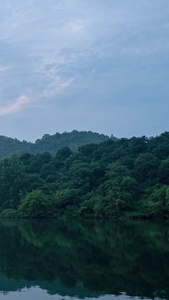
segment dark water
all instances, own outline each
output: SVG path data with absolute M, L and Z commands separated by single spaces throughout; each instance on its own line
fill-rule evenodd
M 124 300 L 132 296 L 137 299 L 145 297 L 151 299 L 157 298 L 164 299 L 169 299 L 169 224 L 156 224 L 147 222 L 125 223 L 102 222 L 96 223 L 87 222 L 83 223 L 70 221 L 69 222 L 45 221 L 0 221 L 0 299 L 12 300 L 17 299 L 45 299 L 70 299 L 98 298 L 102 300 L 107 300 L 115 298 L 120 300 Z

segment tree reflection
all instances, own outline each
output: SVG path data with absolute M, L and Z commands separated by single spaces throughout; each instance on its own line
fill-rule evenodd
M 0 289 L 2 289 L 2 282 L 5 277 L 9 279 L 14 279 L 19 281 L 18 285 L 31 286 L 36 284 L 48 290 L 49 293 L 57 293 L 62 290 L 62 296 L 65 288 L 67 295 L 77 295 L 82 298 L 86 296 L 93 295 L 97 296 L 102 293 L 106 293 L 118 295 L 124 291 L 127 295 L 153 298 L 158 297 L 169 299 L 169 230 L 167 225 L 155 224 L 146 222 L 126 223 L 111 223 L 113 222 L 101 223 L 87 222 L 83 223 L 70 221 L 13 221 L 1 221 L 0 226 L 0 269 L 2 276 L 0 278 Z M 10 280 L 7 288 L 10 288 Z

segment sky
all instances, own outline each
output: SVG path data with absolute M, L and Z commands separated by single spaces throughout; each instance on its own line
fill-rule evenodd
M 155 136 L 169 130 L 169 0 L 163 0 L 103 0 L 1 0 L 0 7 L 0 135 L 16 138 L 20 140 L 34 141 L 46 134 L 76 130 L 92 131 L 109 135 L 113 134 L 117 137 L 145 136 Z

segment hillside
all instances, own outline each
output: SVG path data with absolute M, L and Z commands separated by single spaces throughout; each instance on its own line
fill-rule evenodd
M 0 211 L 5 216 L 12 213 L 14 216 L 25 217 L 59 217 L 65 215 L 73 217 L 112 218 L 122 218 L 126 217 L 133 218 L 169 218 L 169 132 L 165 132 L 159 136 L 148 138 L 144 136 L 139 138 L 134 137 L 130 139 L 122 138 L 116 142 L 110 139 L 98 144 L 90 144 L 79 147 L 78 151 L 73 152 L 67 147 L 58 150 L 56 154 L 45 152 L 36 155 L 24 154 L 20 157 L 13 155 L 0 160 Z M 47 139 L 47 135 L 43 140 Z
M 73 130 L 71 133 L 65 132 L 61 134 L 57 133 L 53 135 L 45 134 L 41 139 L 37 139 L 34 143 L 23 141 L 22 142 L 16 139 L 11 138 L 3 136 L 0 136 L 0 158 L 14 154 L 21 155 L 25 153 L 36 154 L 46 152 L 52 152 L 56 153 L 60 149 L 64 147 L 69 147 L 73 151 L 78 150 L 78 147 L 86 144 L 95 143 L 99 143 L 108 140 L 109 137 L 103 134 L 94 133 L 90 131 L 84 131 L 78 132 L 80 131 Z

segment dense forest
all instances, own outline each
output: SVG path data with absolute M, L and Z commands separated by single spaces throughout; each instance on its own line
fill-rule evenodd
M 93 143 L 99 143 L 109 139 L 109 137 L 103 134 L 100 134 L 89 131 L 88 132 L 84 131 L 80 131 L 74 130 L 71 132 L 57 133 L 53 135 L 45 134 L 41 139 L 37 139 L 34 143 L 28 142 L 24 140 L 22 142 L 16 139 L 11 138 L 3 136 L 0 136 L 0 158 L 11 155 L 15 153 L 16 154 L 21 155 L 25 153 L 35 154 L 42 153 L 45 151 L 55 153 L 60 149 L 66 146 L 70 148 L 73 152 L 74 151 L 78 150 L 78 147 L 86 144 Z M 116 138 L 112 136 L 112 139 L 117 140 Z
M 109 139 L 99 144 L 89 144 L 79 147 L 78 151 L 73 152 L 67 147 L 62 148 L 55 153 L 44 152 L 40 154 L 34 155 L 28 153 L 20 156 L 14 155 L 0 159 L 0 209 L 2 217 L 56 217 L 67 216 L 83 218 L 85 217 L 92 218 L 169 218 L 169 132 L 165 132 L 159 136 L 148 138 L 144 136 L 139 138 L 133 137 L 129 139 L 125 138 L 116 141 Z

